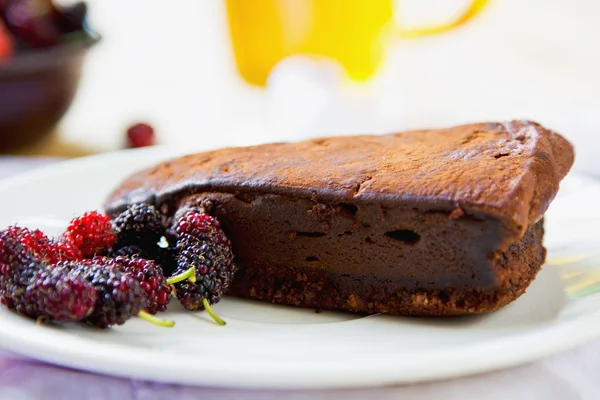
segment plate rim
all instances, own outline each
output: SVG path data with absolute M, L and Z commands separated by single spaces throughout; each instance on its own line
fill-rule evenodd
M 368 360 L 360 359 L 360 367 L 346 360 L 320 361 L 316 364 L 304 365 L 286 365 L 285 371 L 279 370 L 269 362 L 247 362 L 233 373 L 228 360 L 211 360 L 211 368 L 202 370 L 201 380 L 196 379 L 197 363 L 191 360 L 192 356 L 175 359 L 168 357 L 163 358 L 166 362 L 161 370 L 152 370 L 142 368 L 158 354 L 169 355 L 169 353 L 151 349 L 128 348 L 130 363 L 117 363 L 107 350 L 128 347 L 123 345 L 105 342 L 94 351 L 90 346 L 84 351 L 72 352 L 68 344 L 49 347 L 47 342 L 21 336 L 9 331 L 9 324 L 0 324 L 0 335 L 4 348 L 35 359 L 61 366 L 123 378 L 149 380 L 161 383 L 170 383 L 227 388 L 270 389 L 328 389 L 361 388 L 398 384 L 418 383 L 442 380 L 484 373 L 519 365 L 580 346 L 600 336 L 600 310 L 556 327 L 549 326 L 526 334 L 517 333 L 491 341 L 463 346 L 459 349 L 449 348 L 433 350 L 412 354 L 408 360 L 398 364 L 398 359 L 402 354 L 389 354 L 382 358 Z M 175 374 L 184 366 L 189 373 L 180 375 Z M 461 360 L 461 368 L 456 368 L 456 360 Z M 12 313 L 7 310 L 1 310 L 0 315 Z M 261 379 L 260 375 L 268 375 L 268 379 Z M 65 354 L 69 354 L 71 358 L 65 360 Z M 15 318 L 24 318 L 17 315 L 10 315 Z

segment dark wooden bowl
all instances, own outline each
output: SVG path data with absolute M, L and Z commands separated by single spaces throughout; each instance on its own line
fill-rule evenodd
M 70 106 L 79 84 L 83 60 L 89 48 L 99 41 L 99 36 L 91 35 L 85 38 L 46 49 L 42 49 L 17 55 L 12 59 L 0 63 L 0 152 L 30 143 L 50 133 Z

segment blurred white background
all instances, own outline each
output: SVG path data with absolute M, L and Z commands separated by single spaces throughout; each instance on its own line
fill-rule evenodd
M 239 145 L 276 140 L 288 140 L 317 135 L 391 131 L 417 127 L 431 127 L 475 121 L 520 118 L 534 119 L 564 134 L 576 144 L 578 155 L 576 169 L 600 175 L 600 100 L 600 2 L 593 0 L 493 0 L 483 14 L 465 27 L 444 35 L 429 38 L 397 41 L 390 45 L 386 65 L 376 79 L 364 85 L 348 87 L 328 68 L 301 60 L 283 63 L 273 73 L 268 90 L 247 86 L 236 74 L 230 47 L 223 1 L 213 0 L 178 0 L 172 3 L 161 0 L 89 0 L 91 25 L 105 38 L 90 56 L 78 98 L 60 128 L 61 139 L 99 151 L 121 148 L 126 125 L 138 120 L 147 121 L 156 126 L 161 143 L 195 146 Z M 447 18 L 466 3 L 462 0 L 402 0 L 402 18 L 417 22 Z

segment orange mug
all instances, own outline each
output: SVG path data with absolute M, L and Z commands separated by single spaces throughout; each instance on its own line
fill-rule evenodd
M 285 57 L 296 54 L 303 54 L 323 56 L 333 59 L 340 63 L 352 79 L 362 81 L 369 79 L 377 70 L 383 58 L 383 44 L 382 35 L 390 26 L 399 37 L 410 38 L 446 32 L 468 21 L 483 9 L 489 0 L 471 0 L 471 5 L 454 21 L 442 25 L 411 29 L 406 29 L 393 23 L 393 0 L 226 0 L 230 34 L 237 68 L 241 76 L 249 83 L 264 86 L 271 71 L 276 64 Z

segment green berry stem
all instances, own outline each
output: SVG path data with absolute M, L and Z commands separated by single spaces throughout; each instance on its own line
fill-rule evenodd
M 168 328 L 172 328 L 175 324 L 175 322 L 173 321 L 160 319 L 144 311 L 140 311 L 137 316 L 155 325 Z
M 184 281 L 189 279 L 192 283 L 196 281 L 196 269 L 197 268 L 193 267 L 180 274 L 171 277 L 167 279 L 167 284 L 171 285 L 177 283 Z
M 222 326 L 226 326 L 226 322 L 219 317 L 212 309 L 207 299 L 206 298 L 202 298 L 202 302 L 205 308 L 208 313 L 218 325 Z

